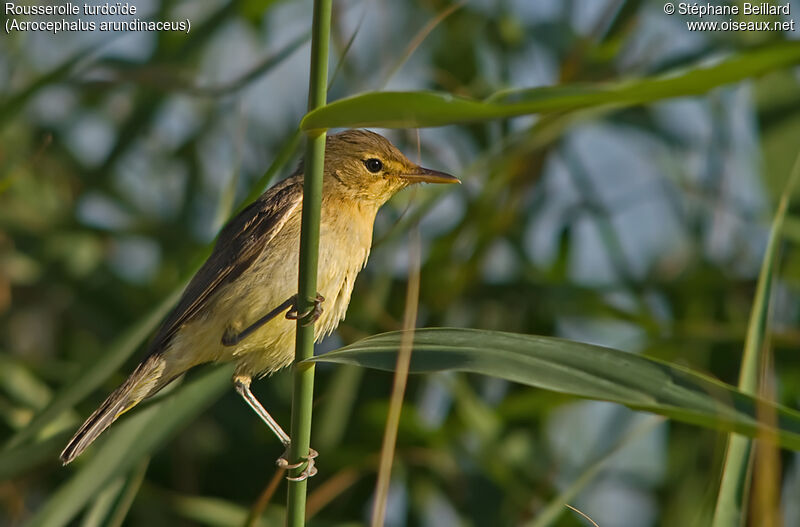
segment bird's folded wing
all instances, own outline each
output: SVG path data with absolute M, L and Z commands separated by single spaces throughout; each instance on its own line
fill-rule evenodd
M 249 268 L 285 224 L 291 215 L 302 204 L 302 180 L 298 177 L 291 177 L 275 186 L 231 220 L 222 230 L 212 253 L 187 286 L 177 305 L 165 320 L 149 346 L 149 353 L 157 353 L 164 350 L 180 327 L 198 314 L 221 285 L 233 281 Z

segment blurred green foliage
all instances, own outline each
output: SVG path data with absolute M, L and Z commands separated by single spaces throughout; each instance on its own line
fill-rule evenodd
M 306 102 L 310 2 L 204 2 L 140 2 L 155 19 L 192 19 L 192 32 L 119 35 L 19 33 L 0 37 L 0 437 L 0 524 L 22 525 L 31 520 L 92 525 L 160 525 L 240 525 L 269 482 L 282 447 L 229 388 L 224 370 L 197 371 L 185 384 L 122 420 L 76 465 L 61 469 L 56 456 L 66 437 L 137 362 L 135 351 L 204 256 L 223 220 L 248 196 L 295 168 L 298 128 Z M 754 78 L 694 96 L 620 108 L 606 107 L 423 130 L 418 135 L 424 164 L 458 174 L 465 183 L 458 189 L 419 188 L 397 197 L 378 216 L 372 260 L 358 280 L 346 321 L 319 351 L 400 327 L 405 301 L 409 228 L 419 223 L 423 252 L 418 326 L 468 327 L 565 337 L 665 359 L 736 384 L 747 324 L 773 211 L 800 146 L 800 92 L 797 68 L 783 65 Z M 519 525 L 536 519 L 560 493 L 602 526 L 707 525 L 717 496 L 726 434 L 672 422 L 649 425 L 649 417 L 610 403 L 592 402 L 470 374 L 441 374 L 411 377 L 400 427 L 387 525 Z M 664 73 L 797 44 L 797 33 L 688 32 L 683 17 L 664 15 L 661 4 L 636 1 L 469 1 L 440 22 L 411 54 L 405 53 L 414 35 L 451 4 L 445 1 L 385 2 L 362 0 L 335 4 L 331 83 L 329 101 L 367 90 L 438 90 L 478 100 L 509 89 L 655 78 Z M 311 521 L 323 524 L 363 523 L 368 514 L 391 380 L 390 374 L 351 367 L 319 366 L 312 443 L 321 453 L 320 474 L 310 482 Z M 797 208 L 790 206 L 773 286 L 768 336 L 774 358 L 764 374 L 776 402 L 796 408 L 800 397 L 800 364 L 796 358 L 800 276 Z M 771 471 L 756 470 L 756 480 L 774 480 L 778 490 L 764 502 L 790 526 L 800 522 L 800 456 L 783 450 Z M 283 371 L 253 387 L 276 418 L 288 424 L 291 377 Z M 263 514 L 262 524 L 274 524 L 283 512 L 284 488 L 280 487 Z M 386 133 L 414 159 L 418 144 L 415 130 Z M 121 471 L 107 484 L 87 477 L 114 461 Z M 584 525 L 578 516 L 562 508 L 553 525 Z M 148 465 L 132 456 L 155 449 Z M 75 503 L 79 494 L 90 502 L 85 512 Z M 149 440 L 129 443 L 138 428 Z

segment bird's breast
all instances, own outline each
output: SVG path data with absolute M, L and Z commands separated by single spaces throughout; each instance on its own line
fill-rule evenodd
M 324 336 L 332 332 L 345 315 L 349 304 L 356 276 L 365 265 L 370 251 L 374 213 L 370 215 L 354 207 L 353 210 L 339 210 L 335 207 L 328 206 L 323 208 L 323 219 L 321 223 L 320 236 L 318 278 L 318 290 L 325 298 L 323 305 L 323 314 L 318 321 L 316 332 L 317 336 Z

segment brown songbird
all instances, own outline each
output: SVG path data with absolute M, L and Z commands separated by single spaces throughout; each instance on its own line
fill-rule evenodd
M 298 317 L 293 308 L 298 286 L 298 266 L 303 190 L 303 172 L 299 171 L 273 186 L 235 217 L 222 229 L 212 253 L 188 285 L 176 306 L 162 324 L 150 344 L 147 356 L 124 383 L 112 393 L 78 430 L 60 455 L 64 464 L 71 462 L 122 414 L 194 366 L 207 362 L 236 361 L 234 384 L 237 390 L 287 447 L 291 440 L 249 390 L 252 378 L 270 373 L 289 365 L 293 360 L 296 323 L 288 319 Z M 325 156 L 319 246 L 317 315 L 315 340 L 332 332 L 345 315 L 357 274 L 365 265 L 370 251 L 374 221 L 379 208 L 398 191 L 414 183 L 457 183 L 458 179 L 450 175 L 421 167 L 409 160 L 383 136 L 365 130 L 350 130 L 327 137 Z M 309 464 L 308 472 L 313 474 L 313 464 Z

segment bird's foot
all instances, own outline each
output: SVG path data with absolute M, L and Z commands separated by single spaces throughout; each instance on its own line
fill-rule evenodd
M 296 477 L 287 476 L 286 480 L 293 481 L 303 481 L 317 474 L 317 470 L 314 459 L 318 457 L 318 452 L 313 449 L 309 449 L 309 455 L 303 458 L 299 463 L 291 464 L 288 461 L 289 448 L 287 446 L 287 449 L 281 457 L 276 461 L 276 465 L 281 468 L 288 470 L 299 468 L 305 464 L 306 468 L 302 471 L 300 475 Z
M 286 313 L 285 318 L 292 320 L 300 320 L 303 326 L 307 326 L 312 324 L 317 321 L 323 312 L 322 303 L 326 299 L 320 294 L 318 292 L 311 306 L 301 314 L 298 313 L 297 300 L 297 295 L 295 295 L 293 304 L 291 309 Z

